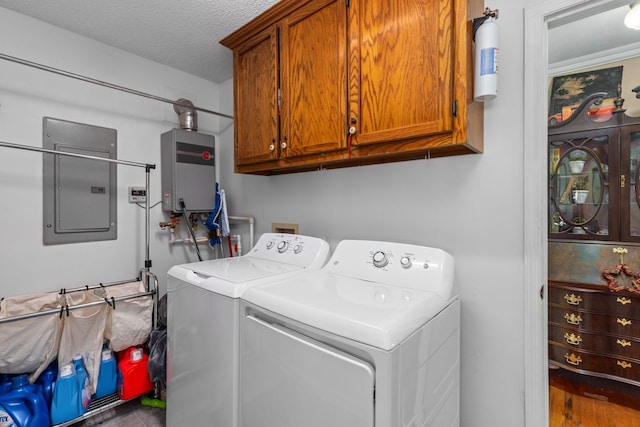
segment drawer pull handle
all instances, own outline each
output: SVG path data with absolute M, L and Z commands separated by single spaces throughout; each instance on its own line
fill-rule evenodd
M 629 304 L 633 301 L 629 298 L 625 297 L 618 297 L 615 301 L 623 305 Z
M 619 323 L 624 326 L 627 326 L 632 324 L 632 321 L 630 320 L 625 319 L 627 318 L 623 318 L 621 319 L 617 318 L 616 320 L 618 324 Z
M 617 364 L 617 365 L 622 367 L 624 369 L 633 367 L 632 366 L 632 364 L 628 362 L 624 361 L 619 361 L 618 359 Z
M 568 304 L 578 306 L 582 300 L 581 296 L 577 296 L 573 294 L 569 295 L 570 294 L 565 294 L 564 298 Z
M 617 339 L 616 342 L 618 344 L 624 348 L 625 347 L 629 347 L 631 346 L 631 342 L 624 339 Z
M 582 340 L 582 339 L 579 334 L 577 336 L 572 333 L 571 334 L 567 333 L 565 333 L 564 337 L 569 344 L 578 346 Z
M 582 361 L 581 357 L 576 355 L 573 353 L 572 352 L 570 356 L 567 352 L 564 356 L 567 362 L 568 363 L 573 365 L 578 366 Z
M 579 325 L 582 320 L 581 316 L 573 313 L 570 314 L 566 312 L 564 318 L 566 319 L 567 323 L 574 325 Z

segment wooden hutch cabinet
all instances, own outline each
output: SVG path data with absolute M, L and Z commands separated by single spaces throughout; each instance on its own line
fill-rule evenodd
M 640 182 L 637 170 L 640 157 L 640 119 L 627 116 L 624 112 L 620 95 L 615 100 L 616 109 L 603 116 L 597 112 L 604 93 L 589 96 L 564 124 L 550 124 L 548 136 L 549 158 L 549 235 L 548 332 L 548 354 L 551 371 L 550 381 L 568 372 L 576 374 L 581 387 L 592 387 L 595 394 L 620 393 L 634 396 L 635 402 L 640 400 L 640 352 L 640 289 L 635 284 L 636 276 L 631 269 L 640 271 Z M 625 265 L 621 255 L 615 255 L 612 250 L 616 253 L 629 253 L 629 266 Z M 615 280 L 615 292 L 607 285 L 613 285 L 610 280 Z
M 627 118 L 622 112 L 603 123 L 591 121 L 585 105 L 582 121 L 579 115 L 574 123 L 566 127 L 550 128 L 548 140 L 549 146 L 549 239 L 556 239 L 611 241 L 640 243 L 640 175 L 637 170 L 640 154 L 640 122 Z
M 640 296 L 628 292 L 610 293 L 606 287 L 549 282 L 549 364 L 575 372 L 620 381 L 640 387 Z
M 235 171 L 241 173 L 268 174 L 481 152 L 483 107 L 471 99 L 471 18 L 482 15 L 482 2 L 478 0 L 404 0 L 393 2 L 378 0 L 284 0 L 220 42 L 234 51 Z

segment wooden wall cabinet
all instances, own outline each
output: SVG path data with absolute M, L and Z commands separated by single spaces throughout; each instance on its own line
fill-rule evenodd
M 483 6 L 479 0 L 400 0 L 392 2 L 377 0 L 284 0 L 220 42 L 234 51 L 235 168 L 240 173 L 269 174 L 481 152 L 483 145 L 483 106 L 472 101 L 471 18 L 481 15 Z

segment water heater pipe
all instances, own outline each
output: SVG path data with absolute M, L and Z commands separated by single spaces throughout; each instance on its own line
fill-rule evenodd
M 250 231 L 250 239 L 249 248 L 253 248 L 254 242 L 254 225 L 255 221 L 253 217 L 249 216 L 228 216 L 229 220 L 240 221 L 246 221 L 249 223 Z

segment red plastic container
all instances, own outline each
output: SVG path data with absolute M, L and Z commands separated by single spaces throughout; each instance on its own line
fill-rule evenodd
M 128 400 L 149 392 L 154 389 L 147 369 L 148 363 L 148 357 L 141 348 L 134 348 L 131 350 L 127 349 L 123 358 L 119 361 L 118 366 L 119 370 L 118 375 L 118 394 L 122 400 Z

